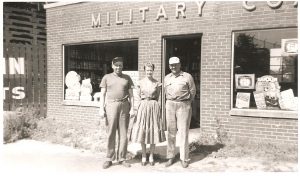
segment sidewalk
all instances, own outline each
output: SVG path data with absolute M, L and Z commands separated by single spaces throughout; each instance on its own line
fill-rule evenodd
M 125 168 L 119 165 L 114 165 L 110 168 L 105 170 L 101 168 L 104 161 L 105 153 L 99 153 L 96 154 L 86 150 L 81 150 L 57 144 L 53 144 L 49 143 L 30 140 L 22 140 L 15 143 L 3 145 L 1 151 L 3 164 L 1 164 L 1 171 L 10 176 L 17 175 L 46 175 L 72 175 L 98 175 L 104 173 L 122 173 L 122 175 L 133 175 L 141 172 L 146 173 L 154 172 L 165 173 L 182 173 L 187 172 L 191 173 L 200 172 L 238 172 L 252 171 L 259 172 L 265 171 L 290 172 L 295 176 L 298 170 L 296 163 L 280 162 L 272 161 L 268 162 L 253 158 L 217 158 L 207 157 L 203 154 L 191 154 L 191 165 L 186 169 L 182 168 L 180 162 L 177 162 L 169 168 L 165 168 L 163 163 L 158 163 L 154 166 L 141 166 L 140 160 L 134 159 L 128 161 L 132 164 L 132 168 Z M 157 151 L 160 155 L 165 156 L 166 143 L 162 143 L 157 147 Z M 140 151 L 140 146 L 136 144 L 130 144 L 128 148 L 132 153 Z M 195 137 L 192 131 L 191 138 Z

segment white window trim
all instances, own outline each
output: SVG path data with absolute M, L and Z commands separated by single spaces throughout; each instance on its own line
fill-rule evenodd
M 268 110 L 250 109 L 244 109 L 232 108 L 229 113 L 230 115 L 235 116 L 239 116 L 256 117 L 261 117 L 276 118 L 293 119 L 298 119 L 298 111 L 294 111 L 278 110 Z
M 100 107 L 100 102 L 94 101 L 87 101 L 71 100 L 63 100 L 62 104 L 68 106 L 74 106 L 89 107 Z
M 230 107 L 231 109 L 229 113 L 232 116 L 240 116 L 257 117 L 276 118 L 294 119 L 298 119 L 298 111 L 277 110 L 271 110 L 251 109 L 242 109 L 234 108 L 233 103 L 233 90 L 234 84 L 233 86 L 234 72 L 234 46 L 235 32 L 232 32 L 232 48 L 231 54 L 232 52 L 231 59 L 231 88 L 230 103 Z

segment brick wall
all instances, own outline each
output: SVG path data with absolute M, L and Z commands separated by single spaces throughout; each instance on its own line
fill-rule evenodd
M 196 2 L 186 2 L 186 18 L 175 19 L 175 2 L 105 2 L 100 3 L 81 3 L 47 9 L 48 61 L 48 117 L 64 121 L 86 124 L 94 124 L 98 119 L 97 115 L 98 109 L 94 107 L 66 106 L 62 105 L 63 95 L 63 75 L 62 44 L 97 41 L 138 38 L 139 42 L 139 70 L 142 71 L 143 62 L 150 61 L 154 62 L 159 71 L 162 67 L 162 36 L 202 33 L 201 60 L 201 128 L 208 133 L 215 133 L 216 127 L 216 119 L 220 119 L 221 124 L 234 136 L 240 136 L 255 139 L 283 141 L 289 141 L 297 144 L 297 127 L 298 120 L 262 118 L 230 116 L 231 82 L 232 31 L 284 27 L 297 27 L 297 8 L 293 7 L 293 2 L 284 2 L 279 9 L 271 9 L 266 2 L 255 2 L 256 10 L 249 12 L 242 7 L 242 2 L 206 2 L 202 11 L 202 16 L 197 16 L 198 8 Z M 91 18 L 92 12 L 96 17 L 99 12 L 103 13 L 101 27 L 91 28 Z M 163 5 L 168 16 L 168 21 L 162 18 L 158 21 L 155 20 L 160 5 Z M 150 7 L 146 14 L 146 21 L 142 22 L 142 15 L 138 10 L 143 7 Z M 119 19 L 124 21 L 122 25 L 115 25 L 115 11 L 119 11 Z M 132 24 L 129 24 L 129 9 L 133 9 L 133 17 Z M 106 25 L 106 12 L 110 12 L 110 26 Z M 154 76 L 160 80 L 162 72 L 156 71 Z M 144 72 L 140 72 L 142 77 Z

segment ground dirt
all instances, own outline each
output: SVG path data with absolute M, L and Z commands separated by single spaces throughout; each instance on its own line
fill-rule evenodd
M 261 142 L 254 143 L 246 140 L 231 141 L 223 144 L 216 142 L 213 137 L 203 136 L 195 136 L 190 144 L 190 166 L 186 169 L 182 168 L 179 160 L 169 168 L 165 168 L 164 164 L 166 160 L 166 142 L 159 144 L 156 148 L 156 153 L 155 158 L 156 162 L 155 166 L 148 165 L 144 167 L 140 165 L 141 157 L 139 144 L 135 144 L 129 143 L 128 150 L 128 160 L 133 166 L 129 169 L 115 164 L 107 170 L 103 170 L 101 166 L 103 164 L 105 156 L 105 145 L 106 141 L 105 126 L 99 125 L 98 128 L 84 128 L 69 124 L 62 124 L 51 119 L 47 119 L 40 122 L 34 134 L 32 135 L 31 140 L 23 140 L 4 145 L 4 159 L 6 159 L 7 168 L 18 171 L 20 169 L 30 170 L 35 168 L 50 171 L 81 173 L 86 172 L 90 173 L 105 172 L 121 172 L 125 171 L 142 172 L 153 172 L 153 171 L 170 173 L 177 172 L 225 172 L 229 171 L 240 172 L 258 171 L 269 172 L 298 172 L 298 147 L 284 144 L 276 144 Z

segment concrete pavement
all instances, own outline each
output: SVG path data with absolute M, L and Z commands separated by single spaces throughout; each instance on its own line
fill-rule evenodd
M 182 168 L 180 162 L 177 162 L 169 168 L 165 168 L 163 163 L 158 163 L 154 166 L 141 166 L 139 159 L 132 159 L 128 161 L 132 164 L 132 168 L 126 168 L 120 165 L 114 165 L 110 168 L 105 170 L 101 168 L 104 161 L 105 155 L 104 153 L 95 153 L 85 150 L 76 149 L 66 146 L 31 140 L 21 140 L 13 143 L 2 145 L 1 152 L 1 169 L 0 171 L 6 173 L 0 175 L 7 175 L 11 176 L 18 175 L 60 175 L 83 175 L 115 174 L 122 173 L 122 175 L 139 175 L 140 173 L 149 174 L 154 172 L 167 174 L 182 173 L 188 172 L 190 174 L 195 174 L 199 172 L 203 173 L 208 172 L 231 172 L 268 171 L 287 172 L 292 172 L 291 175 L 296 175 L 298 170 L 297 163 L 274 161 L 270 161 L 270 162 L 254 158 L 218 158 L 208 157 L 203 154 L 191 154 L 191 165 L 186 169 Z M 166 143 L 161 143 L 156 150 L 160 155 L 165 156 L 166 150 Z M 128 148 L 132 153 L 137 153 L 140 149 L 139 144 L 130 144 Z M 197 136 L 191 135 L 192 138 Z

